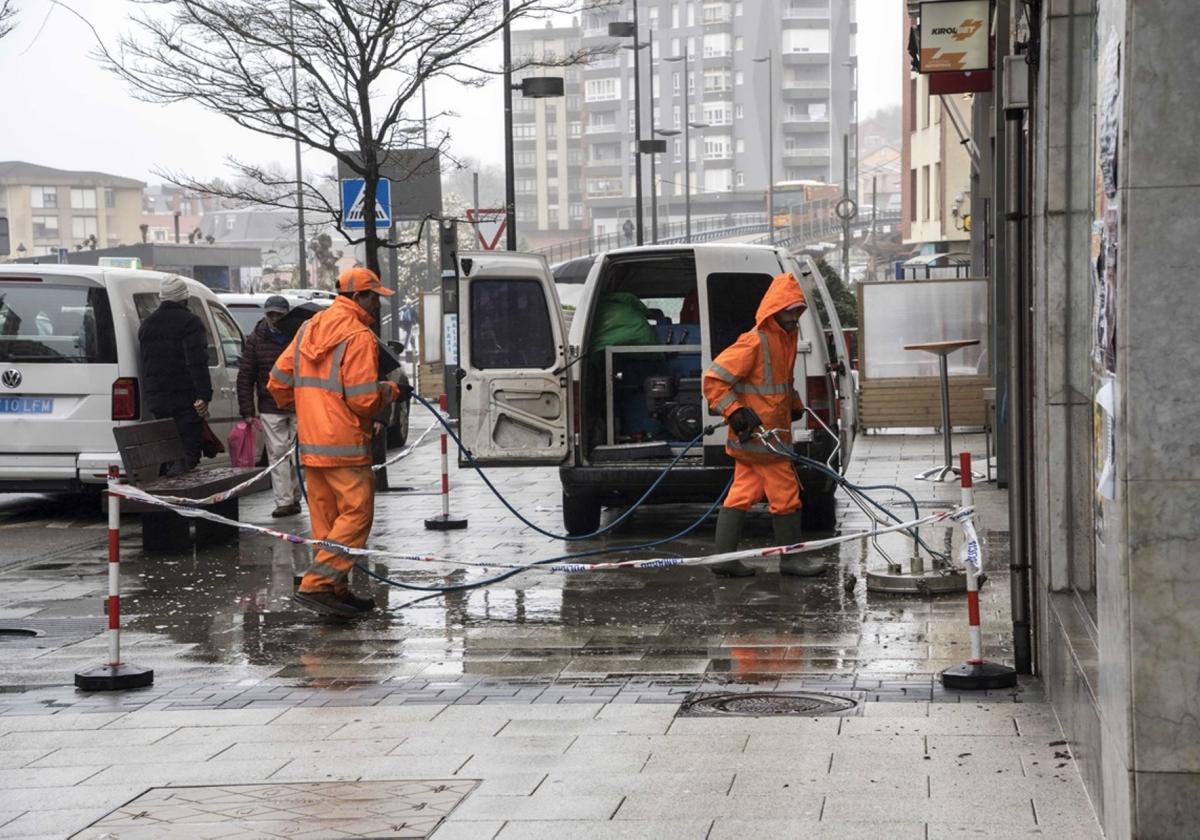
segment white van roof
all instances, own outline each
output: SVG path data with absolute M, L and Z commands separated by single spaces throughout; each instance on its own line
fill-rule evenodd
M 105 267 L 85 265 L 37 264 L 0 264 L 0 279 L 7 277 L 53 277 L 68 280 L 84 279 L 106 287 L 131 287 L 157 291 L 163 279 L 172 276 L 180 276 L 186 283 L 190 292 L 206 298 L 218 299 L 213 290 L 196 280 L 166 272 Z

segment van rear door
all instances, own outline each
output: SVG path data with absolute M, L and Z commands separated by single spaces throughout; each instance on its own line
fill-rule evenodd
M 697 246 L 695 250 L 696 272 L 703 323 L 707 325 L 707 340 L 703 342 L 703 370 L 711 366 L 713 358 L 735 341 L 741 333 L 754 327 L 754 316 L 759 303 L 776 275 L 785 270 L 774 250 L 765 247 Z M 725 429 L 719 429 L 704 438 L 705 447 L 723 447 L 728 434 Z
M 795 258 L 798 264 L 800 280 L 804 289 L 811 287 L 816 290 L 822 301 L 828 323 L 821 325 L 832 332 L 833 357 L 830 361 L 838 392 L 839 420 L 839 433 L 844 454 L 841 462 L 843 466 L 849 462 L 849 454 L 852 450 L 857 426 L 857 395 L 853 374 L 851 358 L 846 346 L 842 325 L 831 295 L 817 266 L 811 257 L 804 255 Z
M 113 318 L 106 288 L 91 279 L 57 275 L 8 274 L 0 270 L 0 480 L 75 480 L 79 452 L 112 452 L 113 387 L 120 376 Z
M 503 466 L 560 464 L 568 457 L 570 420 L 566 331 L 552 275 L 543 257 L 509 252 L 460 252 L 459 313 L 460 432 L 463 442 L 479 463 Z

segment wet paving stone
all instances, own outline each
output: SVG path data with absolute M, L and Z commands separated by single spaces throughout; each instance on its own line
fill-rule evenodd
M 429 837 L 444 819 L 477 785 L 472 781 L 450 779 L 301 784 L 295 783 L 153 788 L 71 837 L 86 840 L 119 837 L 123 840 L 150 840 L 174 835 L 203 840 L 236 840 L 267 837 L 322 838 L 333 836 L 349 838 L 402 838 L 409 840 Z

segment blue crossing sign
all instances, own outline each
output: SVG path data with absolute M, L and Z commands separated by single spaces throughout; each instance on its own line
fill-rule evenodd
M 366 228 L 365 189 L 365 181 L 361 179 L 344 179 L 340 181 L 342 222 L 341 226 L 343 230 L 362 230 Z M 380 179 L 377 186 L 375 220 L 376 228 L 388 228 L 391 223 L 391 207 L 390 180 Z

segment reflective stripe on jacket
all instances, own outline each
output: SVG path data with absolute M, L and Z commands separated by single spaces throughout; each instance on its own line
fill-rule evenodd
M 371 464 L 372 418 L 398 395 L 395 383 L 378 381 L 378 341 L 370 329 L 371 316 L 349 298 L 339 296 L 330 307 L 303 324 L 293 340 L 278 358 L 268 380 L 268 389 L 281 409 L 295 405 L 301 461 L 305 466 L 318 467 L 362 466 Z
M 806 301 L 795 275 L 788 273 L 776 276 L 757 309 L 755 329 L 747 331 L 716 357 L 703 376 L 703 394 L 712 408 L 726 418 L 742 407 L 753 408 L 766 428 L 786 430 L 780 436 L 790 443 L 791 412 L 803 408 L 803 402 L 794 389 L 793 374 L 797 352 L 797 333 L 784 331 L 772 317 L 777 313 Z M 765 445 L 755 439 L 743 444 L 731 430 L 727 439 L 726 450 L 731 456 L 745 460 L 777 459 Z

